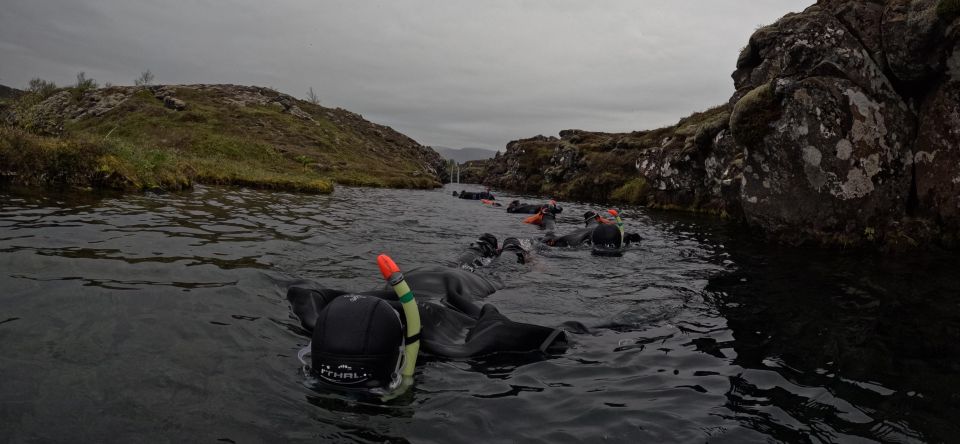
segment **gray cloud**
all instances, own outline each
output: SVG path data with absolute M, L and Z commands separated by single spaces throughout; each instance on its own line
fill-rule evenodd
M 424 144 L 502 148 L 508 140 L 572 128 L 617 132 L 659 127 L 728 99 L 733 89 L 729 76 L 739 51 L 757 26 L 773 22 L 787 12 L 801 10 L 813 0 L 610 1 L 594 2 L 546 0 L 526 1 L 328 1 L 306 0 L 254 1 L 7 0 L 0 21 L 0 83 L 23 87 L 30 78 L 38 76 L 67 85 L 80 70 L 102 82 L 129 84 L 145 69 L 151 69 L 161 83 L 226 83 L 266 85 L 302 98 L 312 86 L 327 106 L 342 106 L 407 134 Z

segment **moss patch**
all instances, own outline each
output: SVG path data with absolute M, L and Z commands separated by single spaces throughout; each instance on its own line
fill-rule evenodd
M 737 102 L 730 115 L 730 127 L 734 138 L 739 144 L 749 147 L 755 147 L 762 143 L 765 136 L 774 130 L 770 124 L 780 118 L 781 111 L 773 90 L 772 85 L 768 83 L 753 89 Z
M 636 205 L 646 203 L 646 198 L 649 190 L 649 186 L 646 180 L 642 177 L 638 177 L 626 183 L 622 186 L 613 191 L 613 192 L 610 196 L 611 200 Z

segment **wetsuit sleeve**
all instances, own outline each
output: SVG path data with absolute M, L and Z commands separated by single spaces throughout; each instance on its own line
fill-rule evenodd
M 302 327 L 310 333 L 314 330 L 319 313 L 330 301 L 339 296 L 345 294 L 345 292 L 334 290 L 318 288 L 313 285 L 308 284 L 301 286 L 293 286 L 288 289 L 287 298 L 290 303 L 295 316 L 299 319 Z
M 438 267 L 436 268 L 421 268 L 405 273 L 406 280 L 419 300 L 433 300 L 438 301 L 476 319 L 480 312 L 480 308 L 476 301 L 488 296 L 498 290 L 491 282 L 480 276 L 465 270 Z
M 312 282 L 306 281 L 295 284 L 288 289 L 287 298 L 290 303 L 293 312 L 300 322 L 302 328 L 308 332 L 312 332 L 315 327 L 320 311 L 334 299 L 348 293 L 344 291 L 324 288 Z M 367 296 L 371 296 L 383 299 L 400 309 L 400 304 L 394 292 L 390 291 L 371 291 L 360 293 Z
M 466 337 L 466 346 L 471 350 L 471 356 L 483 355 L 504 352 L 513 352 L 558 351 L 566 347 L 566 337 L 562 330 L 531 324 L 521 323 L 512 321 L 498 311 L 494 306 L 488 304 L 483 306 L 480 316 L 476 324 Z

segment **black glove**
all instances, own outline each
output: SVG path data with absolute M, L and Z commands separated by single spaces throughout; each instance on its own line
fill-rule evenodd
M 478 246 L 481 247 L 484 257 L 491 257 L 496 255 L 498 248 L 498 243 L 497 238 L 493 235 L 489 233 L 485 233 L 479 237 L 478 242 Z

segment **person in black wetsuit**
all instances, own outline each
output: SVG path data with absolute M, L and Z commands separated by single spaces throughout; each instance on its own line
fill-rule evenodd
M 287 298 L 302 327 L 311 335 L 311 372 L 324 382 L 341 387 L 371 389 L 396 387 L 404 344 L 405 318 L 398 298 L 392 290 L 353 292 L 330 289 L 311 281 L 300 281 L 288 288 Z M 497 288 L 488 280 L 463 268 L 423 267 L 405 273 L 406 281 L 416 296 L 422 328 L 420 338 L 421 352 L 444 357 L 461 358 L 503 353 L 560 352 L 566 348 L 567 341 L 564 330 L 511 321 L 491 305 L 482 303 L 482 299 L 495 292 Z M 504 251 L 515 252 L 514 241 L 498 250 L 493 235 L 485 235 L 459 258 L 466 260 L 479 256 L 497 256 Z
M 514 200 L 507 206 L 506 210 L 508 213 L 525 214 L 536 214 L 540 212 L 545 208 L 555 215 L 562 212 L 562 207 L 558 206 L 555 201 L 551 200 L 548 204 L 530 204 L 522 203 L 518 200 Z
M 642 239 L 637 233 L 621 233 L 620 229 L 612 222 L 593 211 L 588 211 L 584 213 L 584 227 L 561 236 L 555 234 L 556 227 L 555 218 L 551 213 L 543 214 L 542 225 L 547 232 L 541 240 L 547 245 L 557 247 L 565 247 L 578 246 L 589 243 L 593 246 L 592 252 L 598 255 L 613 256 L 618 255 L 632 242 L 638 242 Z
M 507 253 L 507 257 L 515 257 L 517 263 L 524 264 L 530 262 L 530 256 L 529 251 L 523 247 L 519 239 L 511 237 L 504 240 L 502 247 L 498 248 L 496 236 L 486 233 L 478 238 L 478 242 L 473 243 L 463 252 L 459 255 L 455 261 L 457 267 L 471 271 L 488 264 Z
M 477 200 L 487 199 L 488 200 L 495 200 L 495 196 L 488 190 L 484 190 L 486 191 L 477 192 L 461 191 L 458 195 L 455 191 L 453 195 L 459 197 L 460 199 Z

